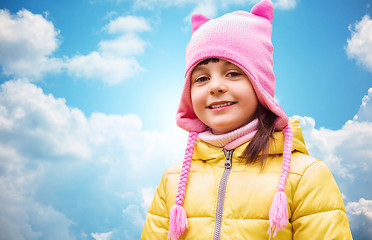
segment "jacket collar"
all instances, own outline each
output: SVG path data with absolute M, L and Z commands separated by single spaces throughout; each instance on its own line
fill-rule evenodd
M 225 158 L 222 150 L 224 148 L 216 147 L 203 141 L 198 138 L 195 148 L 193 156 L 193 160 L 202 160 L 206 161 L 211 160 L 218 158 Z M 289 122 L 289 126 L 291 127 L 293 135 L 293 144 L 292 151 L 298 151 L 308 155 L 300 125 L 298 121 L 290 117 Z M 282 154 L 284 146 L 284 136 L 282 131 L 274 132 L 273 138 L 275 139 L 270 140 L 269 151 L 269 155 L 276 154 Z M 240 158 L 249 142 L 247 142 L 237 147 L 234 152 L 235 157 Z

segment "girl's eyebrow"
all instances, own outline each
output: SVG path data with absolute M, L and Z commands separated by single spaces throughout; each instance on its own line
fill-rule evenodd
M 201 70 L 203 69 L 203 65 L 198 65 L 193 69 L 192 73 L 196 71 Z
M 229 61 L 227 61 L 226 60 L 225 65 L 232 65 L 237 66 Z

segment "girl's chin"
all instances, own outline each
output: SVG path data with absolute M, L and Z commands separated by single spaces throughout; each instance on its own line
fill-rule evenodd
M 236 129 L 237 128 L 211 128 L 212 133 L 216 135 L 226 134 L 227 133 L 232 131 Z
M 231 132 L 244 126 L 250 122 L 248 120 L 248 122 L 241 124 L 214 124 L 213 127 L 210 126 L 212 133 L 216 135 L 219 135 Z

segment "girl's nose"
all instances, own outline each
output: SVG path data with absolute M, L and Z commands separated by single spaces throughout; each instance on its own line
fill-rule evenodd
M 222 77 L 212 77 L 210 80 L 210 94 L 217 94 L 226 92 L 227 89 Z

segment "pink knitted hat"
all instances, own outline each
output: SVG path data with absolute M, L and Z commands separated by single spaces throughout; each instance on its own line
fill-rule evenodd
M 282 171 L 278 185 L 278 192 L 275 194 L 269 215 L 270 228 L 268 233 L 274 232 L 274 236 L 288 224 L 288 218 L 287 199 L 283 189 L 288 175 L 292 148 L 292 133 L 288 123 L 288 117 L 282 108 L 274 101 L 275 83 L 275 76 L 273 70 L 273 46 L 271 40 L 273 13 L 273 6 L 271 0 L 263 0 L 252 8 L 251 12 L 239 11 L 227 14 L 215 19 L 211 19 L 199 14 L 193 14 L 192 19 L 192 37 L 186 49 L 186 66 L 185 83 L 176 117 L 177 125 L 190 132 L 189 138 L 184 160 L 175 204 L 170 213 L 170 225 L 168 238 L 177 239 L 188 228 L 186 213 L 182 206 L 184 200 L 190 167 L 194 147 L 198 133 L 207 129 L 206 125 L 198 119 L 192 107 L 190 85 L 190 77 L 195 65 L 208 58 L 220 58 L 231 62 L 240 67 L 249 78 L 260 103 L 279 117 L 275 121 L 275 129 L 284 131 L 285 139 Z
M 273 46 L 271 40 L 273 13 L 273 7 L 271 1 L 264 0 L 253 7 L 250 13 L 241 11 L 226 14 L 219 18 L 214 19 L 210 19 L 200 14 L 194 14 L 192 17 L 192 37 L 186 49 L 186 66 L 185 83 L 176 117 L 177 125 L 186 130 L 200 132 L 206 129 L 206 125 L 199 120 L 194 112 L 191 101 L 190 90 L 190 77 L 193 69 L 198 63 L 207 58 L 221 58 L 229 61 L 240 67 L 250 79 L 253 87 L 260 102 L 264 107 L 270 110 L 278 116 L 276 123 L 276 129 L 281 130 L 288 124 L 288 117 L 282 108 L 274 101 L 275 81 L 275 76 L 273 70 Z

